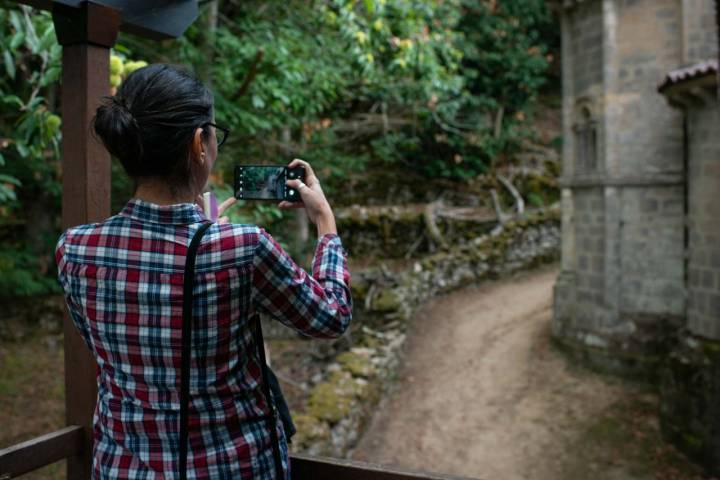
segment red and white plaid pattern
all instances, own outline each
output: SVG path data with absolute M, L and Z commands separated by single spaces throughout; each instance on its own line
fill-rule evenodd
M 71 228 L 61 236 L 55 253 L 61 282 L 72 319 L 98 362 L 98 397 L 94 418 L 93 479 L 171 479 L 177 476 L 183 277 L 187 248 L 194 233 L 206 219 L 194 204 L 160 206 L 132 199 L 119 214 L 103 222 Z M 267 404 L 262 393 L 260 366 L 249 320 L 254 312 L 263 312 L 303 334 L 315 337 L 338 337 L 349 325 L 352 310 L 346 255 L 337 235 L 324 235 L 317 244 L 311 276 L 297 266 L 268 233 L 254 225 L 212 224 L 198 250 L 195 276 L 193 334 L 190 393 L 188 479 L 275 479 Z M 289 475 L 286 440 L 280 424 L 278 428 L 286 479 Z

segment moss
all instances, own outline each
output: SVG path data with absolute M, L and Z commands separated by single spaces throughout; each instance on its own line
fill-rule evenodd
M 362 302 L 365 298 L 369 289 L 370 284 L 367 280 L 362 277 L 358 277 L 360 278 L 354 280 L 351 287 L 352 296 L 355 302 Z
M 313 390 L 309 400 L 307 413 L 313 416 L 331 423 L 336 423 L 349 414 L 352 410 L 354 398 L 364 398 L 368 387 L 367 382 L 361 383 L 355 380 L 349 372 L 340 370 L 333 373 L 327 381 L 317 385 Z
M 375 369 L 368 356 L 362 355 L 351 351 L 347 351 L 338 356 L 337 361 L 348 371 L 354 376 L 368 378 L 375 375 Z
M 365 334 L 357 340 L 356 345 L 360 347 L 364 347 L 372 349 L 378 349 L 383 343 L 376 337 L 369 334 Z
M 311 443 L 327 441 L 330 437 L 330 429 L 328 423 L 314 416 L 306 414 L 294 415 L 293 420 L 297 429 L 297 433 L 293 438 L 293 444 L 298 447 L 301 448 Z
M 308 414 L 331 423 L 336 423 L 349 414 L 351 410 L 352 402 L 352 398 L 337 390 L 337 386 L 331 382 L 326 382 L 317 385 L 312 391 L 308 405 Z
M 371 310 L 379 312 L 392 312 L 400 309 L 402 302 L 396 290 L 390 288 L 386 288 L 381 291 L 373 301 L 371 306 Z
M 706 355 L 713 357 L 720 357 L 720 342 L 706 339 L 704 339 L 703 344 L 703 350 Z

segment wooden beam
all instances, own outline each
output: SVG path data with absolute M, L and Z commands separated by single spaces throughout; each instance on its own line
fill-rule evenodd
M 0 479 L 16 477 L 66 458 L 81 455 L 84 448 L 84 430 L 82 426 L 73 425 L 51 433 L 43 435 L 5 449 L 0 450 Z
M 425 480 L 470 480 L 466 477 L 461 477 L 420 472 L 405 471 L 363 462 L 296 454 L 291 454 L 291 473 L 293 480 Z
M 62 69 L 62 174 L 63 182 L 62 205 L 62 228 L 104 220 L 110 213 L 110 156 L 91 132 L 90 123 L 103 96 L 109 95 L 109 48 L 116 38 L 120 20 L 117 10 L 95 4 L 84 3 L 79 9 L 57 8 L 52 12 L 59 43 L 63 46 Z M 86 480 L 91 477 L 92 449 L 92 418 L 96 401 L 96 363 L 66 311 L 64 322 L 65 393 L 66 424 L 83 426 L 83 441 L 86 448 L 67 460 L 67 480 Z

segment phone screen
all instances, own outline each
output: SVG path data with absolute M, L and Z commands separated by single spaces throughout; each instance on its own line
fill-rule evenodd
M 257 199 L 280 200 L 284 199 L 286 188 L 286 168 L 283 166 L 240 166 L 235 195 L 237 198 L 250 199 Z

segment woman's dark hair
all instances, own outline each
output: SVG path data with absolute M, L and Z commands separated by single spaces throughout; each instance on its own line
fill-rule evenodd
M 94 129 L 111 155 L 119 159 L 127 173 L 134 179 L 150 177 L 164 178 L 171 187 L 180 187 L 188 184 L 190 177 L 190 163 L 188 157 L 188 150 L 197 128 L 203 128 L 213 120 L 213 98 L 211 92 L 189 72 L 179 67 L 162 64 L 154 64 L 136 70 L 125 79 L 114 96 L 105 98 L 102 106 L 98 108 L 93 123 Z

